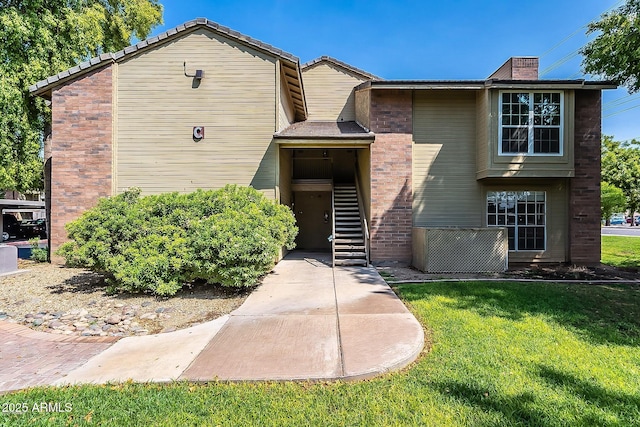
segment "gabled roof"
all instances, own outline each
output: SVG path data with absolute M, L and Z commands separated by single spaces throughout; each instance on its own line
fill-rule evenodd
M 278 48 L 221 25 L 205 18 L 197 18 L 176 27 L 127 47 L 120 51 L 113 53 L 106 53 L 88 60 L 73 67 L 30 86 L 29 91 L 35 95 L 47 97 L 54 88 L 63 85 L 67 81 L 111 63 L 122 61 L 150 48 L 159 46 L 177 37 L 202 28 L 206 28 L 213 32 L 275 57 L 279 59 L 290 91 L 296 112 L 296 119 L 303 120 L 307 117 L 305 99 L 301 76 L 299 59 L 295 56 Z
M 366 80 L 382 80 L 377 76 L 372 74 L 329 56 L 321 56 L 302 65 L 301 68 L 303 70 L 310 68 L 322 63 L 329 63 L 339 68 L 341 68 L 351 74 L 354 74 Z

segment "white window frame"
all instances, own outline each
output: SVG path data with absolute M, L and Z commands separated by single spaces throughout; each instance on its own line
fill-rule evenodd
M 554 90 L 504 90 L 499 92 L 498 119 L 498 152 L 499 156 L 547 156 L 560 157 L 564 155 L 564 91 Z M 530 95 L 528 126 L 528 152 L 503 152 L 502 145 L 503 127 L 512 125 L 503 125 L 503 94 L 513 94 L 516 93 L 525 93 Z M 559 144 L 559 153 L 534 153 L 534 129 L 547 128 L 556 128 L 556 126 L 534 125 L 534 94 L 541 93 L 560 94 L 560 107 Z
M 495 190 L 486 192 L 485 203 L 486 223 L 488 227 L 493 227 L 514 228 L 514 248 L 508 250 L 511 252 L 532 252 L 539 253 L 547 250 L 547 212 L 548 196 L 546 191 L 519 190 L 515 191 L 502 191 Z M 518 224 L 518 215 L 527 215 L 527 213 L 519 213 L 517 209 L 517 195 L 523 193 L 540 193 L 544 195 L 544 208 L 542 213 L 543 217 L 543 225 L 541 226 L 537 224 Z M 505 220 L 505 224 L 498 224 L 497 218 L 499 214 L 499 212 L 489 214 L 489 199 L 491 195 L 498 193 L 510 193 L 514 195 L 515 205 L 515 219 L 514 224 L 510 225 Z M 519 249 L 518 244 L 518 232 L 519 228 L 528 226 L 542 227 L 544 235 L 543 238 L 543 249 Z M 496 216 L 496 224 L 490 224 L 489 217 L 493 215 Z M 537 195 L 535 201 L 537 204 Z

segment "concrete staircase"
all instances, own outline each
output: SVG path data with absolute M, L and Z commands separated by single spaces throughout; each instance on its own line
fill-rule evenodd
M 334 265 L 351 266 L 367 266 L 367 258 L 364 238 L 356 188 L 354 184 L 334 185 L 334 218 L 335 224 L 334 247 Z

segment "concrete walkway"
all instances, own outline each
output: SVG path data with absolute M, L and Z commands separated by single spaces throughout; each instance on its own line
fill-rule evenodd
M 248 298 L 242 306 L 229 315 L 188 329 L 157 335 L 124 338 L 114 343 L 68 343 L 80 349 L 78 361 L 60 360 L 59 355 L 42 353 L 42 363 L 48 363 L 56 374 L 48 375 L 44 381 L 15 383 L 10 384 L 0 376 L 0 392 L 32 385 L 118 382 L 127 380 L 159 382 L 177 380 L 201 381 L 218 380 L 324 380 L 368 378 L 386 372 L 403 368 L 419 356 L 424 344 L 423 328 L 373 268 L 355 267 L 330 267 L 328 259 L 317 254 L 294 252 L 281 261 Z M 22 347 L 36 349 L 41 343 L 29 335 L 19 336 L 14 334 L 10 339 L 22 341 Z M 38 373 L 31 368 L 25 370 L 18 356 L 9 354 L 19 360 L 11 366 L 23 375 L 37 377 Z M 6 367 L 5 352 L 0 349 L 0 361 Z M 6 346 L 6 336 L 1 334 L 2 347 Z M 90 348 L 95 348 L 95 355 L 86 353 Z

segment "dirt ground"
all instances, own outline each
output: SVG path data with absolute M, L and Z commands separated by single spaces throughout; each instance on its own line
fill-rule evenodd
M 0 278 L 0 320 L 19 323 L 41 331 L 69 335 L 123 336 L 152 334 L 184 328 L 228 314 L 241 305 L 249 294 L 250 290 L 241 290 L 201 284 L 183 288 L 176 296 L 168 298 L 142 294 L 108 294 L 103 277 L 87 270 L 63 267 L 53 264 L 20 260 L 19 267 L 24 272 Z
M 447 278 L 460 279 L 475 279 L 479 278 L 496 279 L 504 279 L 561 280 L 598 281 L 608 281 L 615 280 L 635 282 L 640 280 L 640 270 L 632 268 L 618 268 L 605 265 L 600 265 L 596 267 L 587 267 L 559 264 L 543 265 L 526 265 L 516 266 L 507 272 L 497 273 L 425 273 L 411 267 L 395 266 L 386 266 L 377 268 L 382 276 L 389 281 L 411 281 L 430 280 Z

